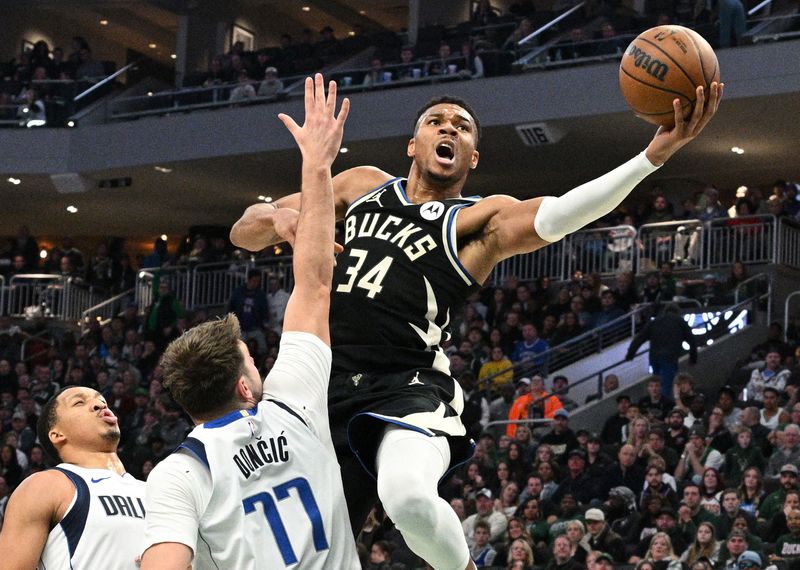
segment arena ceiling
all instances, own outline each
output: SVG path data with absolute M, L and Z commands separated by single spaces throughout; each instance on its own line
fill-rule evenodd
M 299 188 L 300 155 L 294 150 L 246 155 L 82 173 L 93 181 L 122 176 L 132 177 L 133 185 L 127 188 L 95 188 L 80 194 L 57 194 L 47 176 L 27 176 L 19 186 L 0 179 L 0 225 L 6 234 L 23 221 L 34 227 L 39 235 L 48 234 L 146 236 L 183 233 L 192 225 L 209 224 L 229 226 L 246 207 L 262 195 L 278 198 Z M 507 193 L 521 197 L 561 193 L 599 175 L 640 151 L 652 132 L 651 127 L 627 113 L 554 121 L 547 123 L 565 134 L 557 144 L 540 147 L 524 147 L 512 125 L 488 128 L 483 135 L 479 168 L 471 176 L 465 191 L 469 194 Z M 711 182 L 729 195 L 741 184 L 768 188 L 776 177 L 800 181 L 800 161 L 796 117 L 800 116 L 800 97 L 788 95 L 727 100 L 704 133 L 643 184 L 638 196 L 647 196 L 646 190 L 659 182 L 670 188 Z M 404 176 L 408 169 L 405 137 L 351 143 L 344 139 L 349 151 L 337 157 L 334 172 L 362 164 L 373 164 L 389 172 Z M 76 205 L 77 214 L 66 213 L 67 205 Z M 740 155 L 730 151 L 735 145 L 746 151 Z M 156 165 L 172 169 L 168 174 L 156 170 Z

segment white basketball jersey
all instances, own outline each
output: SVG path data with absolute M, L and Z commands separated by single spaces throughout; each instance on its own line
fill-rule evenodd
M 256 408 L 233 412 L 212 422 L 196 426 L 178 452 L 190 452 L 209 469 L 213 487 L 208 505 L 201 517 L 193 567 L 199 570 L 210 568 L 262 569 L 297 568 L 320 570 L 358 570 L 359 565 L 341 484 L 340 469 L 330 445 L 326 445 L 301 416 L 285 404 L 276 400 L 263 400 Z
M 38 566 L 40 570 L 86 570 L 100 568 L 107 570 L 134 570 L 138 567 L 135 561 L 141 550 L 138 538 L 145 532 L 145 483 L 128 474 L 121 476 L 112 471 L 100 469 L 86 469 L 71 464 L 63 463 L 55 467 L 70 479 L 76 490 L 75 496 L 62 520 L 50 531 Z

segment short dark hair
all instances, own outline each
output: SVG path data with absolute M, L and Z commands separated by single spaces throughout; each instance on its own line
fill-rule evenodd
M 57 409 L 58 397 L 67 390 L 76 387 L 71 385 L 60 389 L 48 400 L 42 408 L 37 423 L 37 435 L 40 443 L 47 457 L 54 461 L 61 462 L 60 454 L 49 438 L 49 433 L 58 420 Z
M 476 148 L 482 135 L 480 122 L 472 106 L 465 100 L 459 97 L 450 95 L 442 95 L 431 99 L 423 106 L 418 110 L 414 122 L 414 133 L 416 134 L 417 125 L 421 116 L 430 108 L 436 105 L 447 103 L 451 103 L 457 105 L 465 110 L 472 118 L 475 123 L 476 129 L 475 138 Z
M 238 345 L 240 337 L 240 324 L 235 314 L 227 314 L 225 317 L 198 325 L 171 342 L 165 350 L 161 363 L 164 370 L 163 385 L 177 402 L 193 417 L 209 415 L 227 406 L 232 399 L 236 383 L 241 376 L 245 366 L 244 359 Z

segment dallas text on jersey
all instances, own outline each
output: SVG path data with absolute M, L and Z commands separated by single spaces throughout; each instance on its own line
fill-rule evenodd
M 285 436 L 281 435 L 276 438 L 272 437 L 267 438 L 257 437 L 255 442 L 247 444 L 243 447 L 233 456 L 233 460 L 245 479 L 249 478 L 256 470 L 268 465 L 280 462 L 287 462 L 289 459 L 288 442 Z

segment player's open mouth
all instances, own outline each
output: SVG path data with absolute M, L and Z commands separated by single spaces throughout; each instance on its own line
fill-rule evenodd
M 118 420 L 114 414 L 110 410 L 106 409 L 99 413 L 101 419 L 107 423 L 111 425 L 118 425 Z
M 435 149 L 436 159 L 438 163 L 449 165 L 453 163 L 455 159 L 455 151 L 454 144 L 449 141 L 442 141 L 436 145 Z

